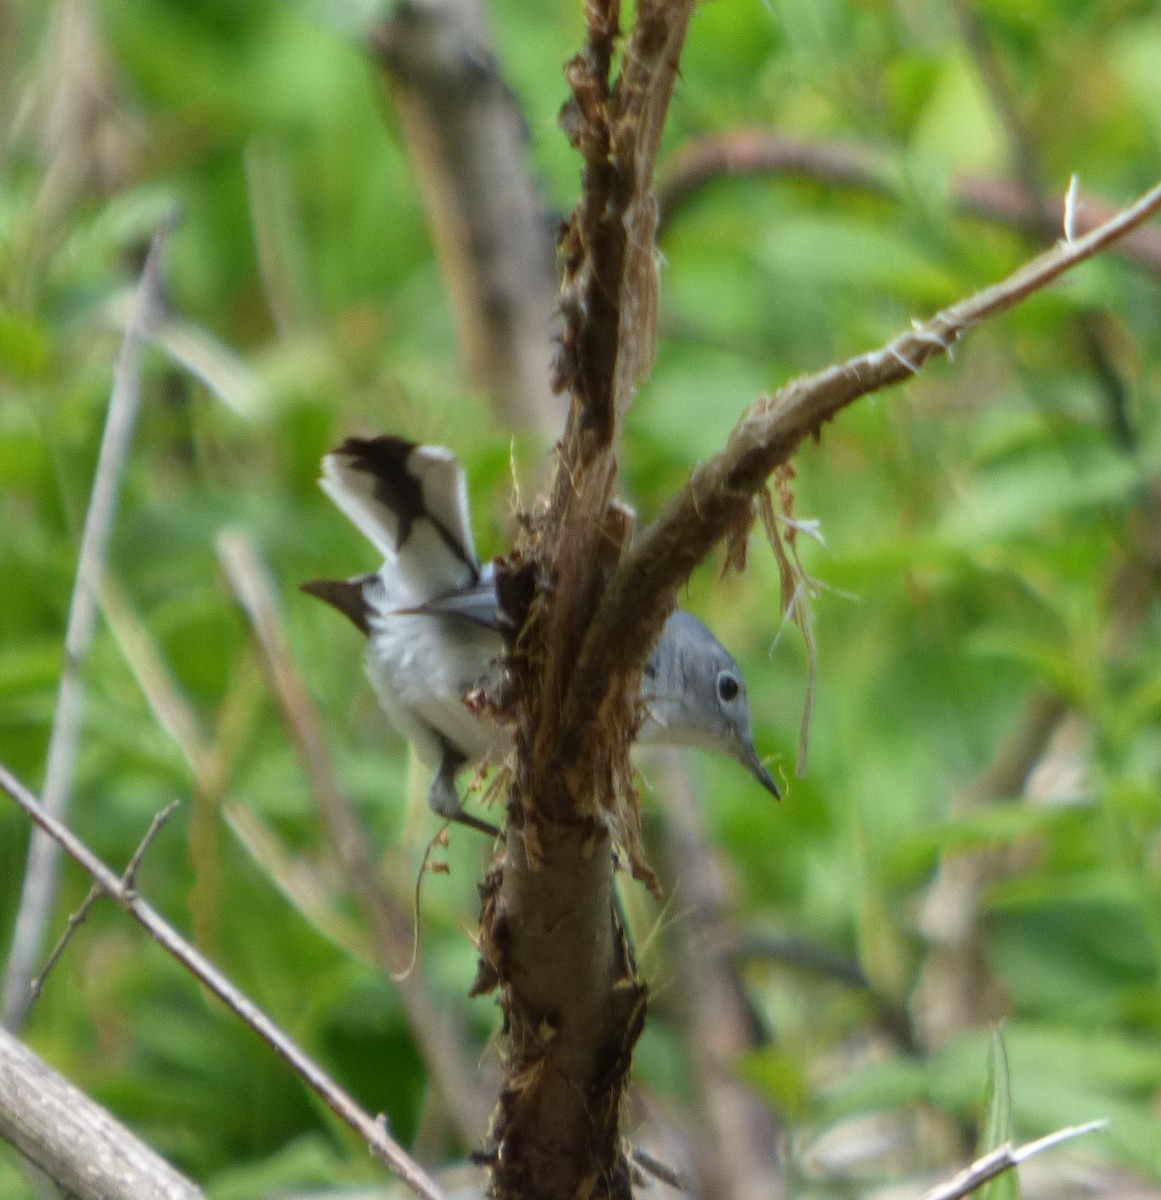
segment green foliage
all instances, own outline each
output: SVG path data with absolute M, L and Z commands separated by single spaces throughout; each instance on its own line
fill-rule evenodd
M 978 1149 L 981 1156 L 1011 1141 L 1012 1129 L 1011 1084 L 1007 1054 L 1002 1033 L 997 1029 L 993 1033 L 989 1056 L 984 1098 L 985 1115 Z M 1009 1170 L 988 1183 L 978 1192 L 982 1200 L 1020 1200 L 1020 1189 L 1017 1172 Z
M 358 923 L 328 856 L 307 781 L 252 658 L 249 634 L 219 578 L 213 541 L 225 526 L 248 531 L 272 565 L 298 662 L 324 715 L 335 766 L 406 900 L 434 820 L 407 801 L 420 785 L 364 684 L 358 635 L 295 588 L 304 579 L 369 570 L 374 556 L 315 488 L 318 457 L 349 429 L 388 429 L 451 444 L 469 467 L 481 549 L 507 544 L 510 438 L 457 370 L 448 304 L 391 104 L 359 44 L 365 5 L 103 0 L 79 52 L 94 55 L 106 100 L 71 93 L 53 6 L 17 0 L 0 107 L 9 152 L 0 197 L 0 760 L 38 787 L 54 709 L 62 634 L 126 292 L 161 213 L 181 207 L 165 270 L 171 308 L 202 331 L 197 363 L 222 383 L 223 400 L 158 349 L 147 354 L 146 400 L 117 519 L 110 571 L 207 737 L 226 748 L 223 797 L 194 796 L 190 768 L 150 704 L 131 656 L 104 623 L 86 671 L 86 719 L 71 824 L 111 864 L 124 864 L 156 811 L 176 795 L 188 801 L 145 860 L 139 887 L 405 1141 L 432 1119 L 420 1058 L 393 990 L 377 970 L 290 899 L 272 864 L 222 822 L 219 799 L 253 813 L 280 843 L 281 863 L 314 872 L 339 923 Z M 1133 568 L 1156 529 L 1161 349 L 1156 280 L 1112 256 L 984 330 L 905 388 L 858 404 L 797 457 L 796 514 L 820 521 L 825 546 L 798 535 L 807 566 L 825 585 L 814 606 L 820 661 L 808 774 L 791 778 L 807 668 L 801 643 L 780 628 L 776 565 L 758 541 L 743 577 L 699 571 L 686 597 L 744 662 L 762 748 L 777 752 L 790 795 L 775 807 L 731 764 L 691 755 L 712 837 L 730 871 L 732 918 L 745 929 L 792 931 L 857 960 L 870 982 L 864 991 L 773 963 L 750 972 L 753 1001 L 775 1041 L 738 1068 L 803 1128 L 912 1105 L 1019 1140 L 1076 1120 L 1113 1116 L 1099 1152 L 1161 1178 L 1161 902 L 1156 859 L 1161 812 L 1161 616 L 1154 577 Z M 741 0 L 697 9 L 665 146 L 742 124 L 873 145 L 890 160 L 898 194 L 872 197 L 821 183 L 756 178 L 713 183 L 679 212 L 664 241 L 662 336 L 657 368 L 629 417 L 625 483 L 647 521 L 757 396 L 798 373 L 856 353 L 1016 266 L 1034 247 L 1016 233 L 956 213 L 948 198 L 957 172 L 1008 173 L 1006 132 L 944 6 Z M 225 1200 L 378 1177 L 375 1167 L 271 1053 L 212 1002 L 115 910 L 99 905 L 50 981 L 28 1031 L 32 1045 Z M 1054 193 L 1069 179 L 1118 202 L 1155 180 L 1161 148 L 1161 24 L 1150 3 L 1009 5 L 979 4 Z M 1011 1014 L 982 1107 L 987 1031 L 969 1032 L 924 1056 L 885 1038 L 878 1061 L 863 1064 L 849 1047 L 907 1005 L 927 956 L 915 912 L 942 856 L 984 848 L 1007 856 L 980 896 L 983 951 Z M 565 93 L 559 65 L 580 41 L 579 5 L 500 3 L 493 10 L 500 56 L 528 114 L 531 159 L 555 208 L 572 203 L 578 167 L 553 121 Z M 424 959 L 439 1003 L 462 1013 L 484 1048 L 495 1010 L 468 997 L 480 846 L 458 831 L 448 855 L 453 871 L 423 884 Z M 1036 690 L 1062 695 L 1076 716 L 1030 796 L 961 808 Z M 684 1049 L 661 1004 L 637 1060 L 641 1077 L 682 1099 L 691 1085 Z M 1092 315 L 1124 385 L 1135 450 L 1125 454 L 1076 321 Z M 28 832 L 22 816 L 0 803 L 0 945 L 8 945 Z M 55 150 L 43 128 L 48 95 L 80 107 L 82 133 Z M 527 495 L 542 459 L 526 437 L 512 451 Z M 88 882 L 69 869 L 55 927 L 81 902 Z M 25 1195 L 22 1175 L 0 1155 L 0 1200 Z

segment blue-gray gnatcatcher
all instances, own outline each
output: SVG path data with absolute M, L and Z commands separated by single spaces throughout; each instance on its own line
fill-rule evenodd
M 504 753 L 507 735 L 496 723 L 469 710 L 463 697 L 493 671 L 503 651 L 493 571 L 478 562 L 471 529 L 465 475 L 456 457 L 446 448 L 416 444 L 391 435 L 372 438 L 350 438 L 323 459 L 321 487 L 358 529 L 375 544 L 386 560 L 378 572 L 347 580 L 322 580 L 304 584 L 303 589 L 337 608 L 368 636 L 368 675 L 384 710 L 394 725 L 413 742 L 421 759 L 436 770 L 427 799 L 435 813 L 493 834 L 494 827 L 464 812 L 454 778 L 464 766 Z M 777 785 L 755 750 L 745 682 L 737 662 L 701 621 L 680 609 L 670 617 L 644 675 L 641 694 L 646 713 L 638 737 L 649 743 L 701 746 L 738 760 L 771 794 L 780 795 Z

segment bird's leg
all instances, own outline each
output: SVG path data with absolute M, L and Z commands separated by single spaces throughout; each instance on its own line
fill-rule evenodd
M 493 838 L 499 837 L 500 832 L 498 827 L 464 811 L 462 801 L 458 793 L 455 782 L 455 774 L 467 761 L 466 757 L 452 747 L 448 742 L 442 741 L 442 757 L 428 793 L 428 804 L 434 812 L 445 819 L 470 827 Z

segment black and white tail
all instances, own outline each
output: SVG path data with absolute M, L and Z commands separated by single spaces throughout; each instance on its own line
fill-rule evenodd
M 321 487 L 348 518 L 378 548 L 418 602 L 474 585 L 481 575 L 470 524 L 466 480 L 457 458 L 444 447 L 421 445 L 392 436 L 350 438 L 324 458 Z

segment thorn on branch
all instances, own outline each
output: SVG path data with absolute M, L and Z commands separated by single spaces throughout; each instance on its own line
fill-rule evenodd
M 897 342 L 891 342 L 887 348 L 887 352 L 893 357 L 912 375 L 917 375 L 922 367 L 919 364 L 910 360 L 899 347 Z
M 1079 180 L 1075 172 L 1070 178 L 1064 200 L 1063 213 L 1063 228 L 1065 241 L 1070 244 L 1076 240 L 1077 232 L 1077 216 Z

